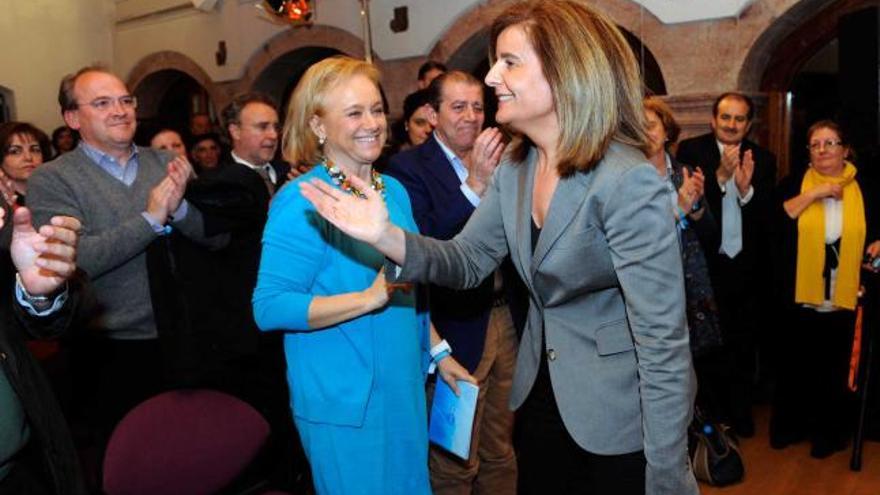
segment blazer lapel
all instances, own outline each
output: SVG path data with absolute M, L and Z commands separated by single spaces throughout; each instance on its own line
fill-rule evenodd
M 429 141 L 429 145 L 421 147 L 420 152 L 425 160 L 427 172 L 435 177 L 440 184 L 447 188 L 455 191 L 459 190 L 460 183 L 459 179 L 454 170 L 452 165 L 439 145 L 436 141 L 436 138 L 432 136 Z
M 592 179 L 593 173 L 575 173 L 573 176 L 560 180 L 555 191 L 549 207 L 545 222 L 531 261 L 531 269 L 533 274 L 542 262 L 555 242 L 566 230 L 585 202 L 588 184 Z
M 536 153 L 532 149 L 526 161 L 518 166 L 516 200 L 516 204 L 520 210 L 517 216 L 516 235 L 517 242 L 516 253 L 511 253 L 511 257 L 516 256 L 525 276 L 524 282 L 532 289 L 532 261 L 533 255 L 531 245 L 531 216 L 532 194 L 536 164 Z

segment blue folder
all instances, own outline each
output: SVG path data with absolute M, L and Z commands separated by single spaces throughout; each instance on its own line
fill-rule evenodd
M 479 388 L 474 384 L 459 380 L 457 384 L 461 396 L 457 396 L 445 381 L 438 377 L 431 410 L 429 429 L 429 440 L 444 449 L 466 460 L 469 456 L 474 418 Z

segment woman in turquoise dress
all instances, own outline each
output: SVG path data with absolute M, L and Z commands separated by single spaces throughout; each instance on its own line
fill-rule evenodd
M 315 486 L 319 494 L 430 494 L 427 458 L 427 419 L 424 386 L 426 372 L 434 360 L 445 381 L 474 380 L 447 352 L 429 352 L 442 347 L 426 316 L 416 309 L 416 291 L 407 286 L 386 284 L 382 268 L 384 256 L 367 244 L 354 240 L 321 218 L 295 185 L 283 188 L 273 199 L 264 235 L 261 263 L 253 301 L 255 318 L 262 331 L 283 331 L 292 413 L 312 469 Z M 293 164 L 309 163 L 315 167 L 295 181 L 318 179 L 356 195 L 361 193 L 349 186 L 347 176 L 358 175 L 383 195 L 393 220 L 405 228 L 417 230 L 405 189 L 397 182 L 372 170 L 372 162 L 380 155 L 386 136 L 386 121 L 375 68 L 364 62 L 344 57 L 334 57 L 315 64 L 305 73 L 290 101 L 283 139 L 285 158 Z

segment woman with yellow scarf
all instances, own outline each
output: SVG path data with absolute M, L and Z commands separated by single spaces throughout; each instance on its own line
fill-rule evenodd
M 845 447 L 853 422 L 853 401 L 847 390 L 848 367 L 855 321 L 855 311 L 862 260 L 865 253 L 873 257 L 880 253 L 880 243 L 877 239 L 877 211 L 873 204 L 876 193 L 863 179 L 854 165 L 847 160 L 850 150 L 838 125 L 832 121 L 824 120 L 813 124 L 807 132 L 810 163 L 805 173 L 792 174 L 780 184 L 778 197 L 780 224 L 780 284 L 784 318 L 780 318 L 781 346 L 776 362 L 779 368 L 770 427 L 771 447 L 781 448 L 806 438 L 812 442 L 811 456 L 822 459 Z

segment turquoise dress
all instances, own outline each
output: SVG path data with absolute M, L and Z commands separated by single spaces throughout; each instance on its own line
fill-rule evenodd
M 284 343 L 293 417 L 312 468 L 315 485 L 319 494 L 399 494 L 414 495 L 431 493 L 427 463 L 428 443 L 424 380 L 428 362 L 429 332 L 427 315 L 416 312 L 415 290 L 406 293 L 396 292 L 385 308 L 326 328 L 310 328 L 307 321 L 309 304 L 314 296 L 328 296 L 364 290 L 372 284 L 385 258 L 371 246 L 348 237 L 318 215 L 309 202 L 301 196 L 298 183 L 315 178 L 332 183 L 322 165 L 287 185 L 273 198 L 263 238 L 263 252 L 253 301 L 255 320 L 263 331 L 285 331 Z M 385 176 L 386 202 L 392 222 L 406 230 L 417 231 L 406 192 L 395 179 Z

